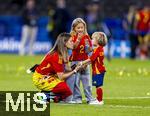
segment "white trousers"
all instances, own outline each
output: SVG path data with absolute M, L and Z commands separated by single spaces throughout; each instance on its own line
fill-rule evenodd
M 22 35 L 21 40 L 19 53 L 20 55 L 24 55 L 25 53 L 26 52 L 30 55 L 33 55 L 33 45 L 36 39 L 37 32 L 38 28 L 37 27 L 33 27 L 26 25 L 24 25 L 22 29 Z M 27 42 L 29 45 L 29 50 L 27 51 L 26 50 L 26 46 Z

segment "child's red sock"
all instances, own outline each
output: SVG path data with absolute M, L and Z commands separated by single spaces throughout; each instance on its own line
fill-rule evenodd
M 101 100 L 102 102 L 103 92 L 102 88 L 96 88 L 97 98 L 97 99 L 100 103 Z

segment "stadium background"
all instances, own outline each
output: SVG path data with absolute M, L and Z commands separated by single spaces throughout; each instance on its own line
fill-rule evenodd
M 123 14 L 127 12 L 131 4 L 149 4 L 149 0 L 130 0 L 126 1 L 122 0 L 101 0 L 103 7 L 103 14 L 105 14 L 105 22 L 111 27 L 113 36 L 111 49 L 113 57 L 128 57 L 123 59 L 121 58 L 114 58 L 109 62 L 106 58 L 105 63 L 107 71 L 104 83 L 104 100 L 105 104 L 102 106 L 95 106 L 87 105 L 83 95 L 83 104 L 77 105 L 68 105 L 51 103 L 50 110 L 50 116 L 101 116 L 148 116 L 150 113 L 150 63 L 149 59 L 145 60 L 135 59 L 136 60 L 131 60 L 128 58 L 130 53 L 129 42 L 128 38 L 126 38 L 126 33 L 122 26 Z M 22 25 L 21 12 L 26 0 L 0 0 L 0 91 L 7 91 L 36 91 L 37 89 L 32 82 L 32 75 L 27 74 L 26 70 L 35 64 L 40 62 L 46 52 L 50 50 L 51 44 L 51 39 L 48 38 L 48 34 L 46 29 L 48 21 L 48 6 L 50 3 L 55 9 L 55 0 L 37 0 L 37 6 L 40 12 L 40 18 L 38 21 L 39 29 L 34 49 L 36 54 L 41 54 L 43 55 L 27 56 L 18 56 L 18 49 L 20 44 L 21 36 Z M 71 14 L 75 17 L 79 15 L 83 10 L 86 3 L 91 0 L 67 0 L 67 6 Z M 95 87 L 92 88 L 93 96 L 95 96 Z M 4 112 L 0 109 L 0 115 L 3 115 L 2 112 Z M 70 28 L 70 24 L 68 24 L 68 32 Z M 122 46 L 122 49 L 119 47 Z M 19 115 L 17 111 L 17 115 Z
M 104 22 L 108 25 L 112 32 L 111 49 L 111 55 L 115 57 L 129 57 L 130 51 L 130 44 L 126 35 L 126 33 L 124 29 L 123 28 L 122 23 L 123 15 L 127 12 L 130 5 L 131 4 L 140 4 L 138 5 L 144 4 L 148 4 L 149 1 L 147 0 L 142 1 L 142 4 L 140 0 L 132 0 L 128 1 L 116 0 L 111 1 L 107 0 L 101 0 L 101 5 L 103 10 L 100 13 L 105 16 L 104 17 Z M 22 20 L 20 15 L 26 0 L 1 0 L 0 3 L 0 53 L 18 53 L 19 46 L 20 44 L 21 34 L 22 24 Z M 48 21 L 50 17 L 48 17 L 48 11 L 49 5 L 53 6 L 54 9 L 56 7 L 55 0 L 36 0 L 37 6 L 36 6 L 40 12 L 40 17 L 38 21 L 38 25 L 39 29 L 38 30 L 38 34 L 36 39 L 36 43 L 34 45 L 34 52 L 37 54 L 46 53 L 51 47 L 51 41 L 49 41 L 48 35 L 46 27 L 47 27 Z M 85 4 L 89 2 L 90 0 L 79 0 L 74 1 L 70 0 L 66 0 L 67 4 L 66 6 L 69 10 L 69 11 L 72 16 L 76 17 L 84 11 L 85 5 Z M 71 20 L 69 25 L 68 23 L 68 32 L 69 32 L 71 25 Z M 105 50 L 106 54 L 107 54 L 107 49 Z

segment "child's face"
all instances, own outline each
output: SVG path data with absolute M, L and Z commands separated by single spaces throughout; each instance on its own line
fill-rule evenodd
M 98 40 L 96 35 L 92 35 L 92 42 L 93 46 L 97 46 L 98 44 Z
M 84 28 L 85 28 L 83 23 L 79 23 L 75 28 L 75 31 L 76 33 L 81 35 L 84 34 Z

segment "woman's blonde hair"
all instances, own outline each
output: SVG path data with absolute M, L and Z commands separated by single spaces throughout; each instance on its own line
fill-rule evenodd
M 73 36 L 74 35 L 76 35 L 75 28 L 79 23 L 82 23 L 84 26 L 84 34 L 88 34 L 87 31 L 87 26 L 85 22 L 82 18 L 78 18 L 74 19 L 72 23 L 71 28 L 70 34 Z
M 69 33 L 62 33 L 60 34 L 59 34 L 55 43 L 53 47 L 52 48 L 49 53 L 51 54 L 56 51 L 59 53 L 60 57 L 62 57 L 64 61 L 64 62 L 68 62 L 68 54 L 67 47 L 65 45 L 67 41 L 68 41 L 71 36 Z

